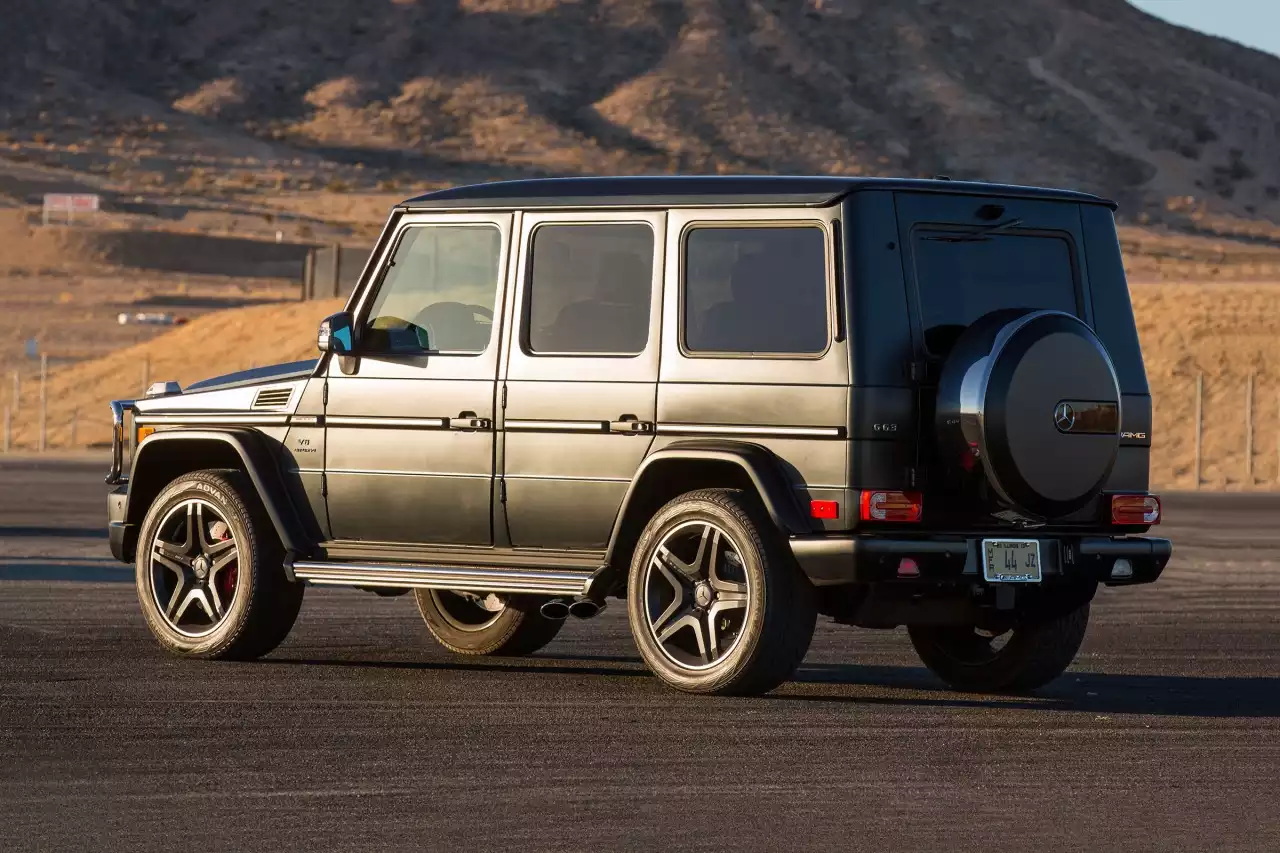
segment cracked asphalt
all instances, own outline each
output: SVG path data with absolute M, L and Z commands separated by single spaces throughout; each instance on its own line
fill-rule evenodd
M 106 552 L 102 459 L 0 459 L 0 850 L 454 850 L 458 849 L 599 850 L 1278 850 L 1280 840 L 1280 495 L 1184 495 L 1168 497 L 1162 532 L 1175 540 L 1174 562 L 1154 587 L 1100 591 L 1083 651 L 1067 675 L 1033 696 L 977 696 L 950 692 L 918 664 L 904 633 L 844 629 L 823 620 L 796 680 L 763 699 L 711 699 L 675 695 L 645 673 L 618 606 L 587 622 L 572 621 L 546 651 L 525 659 L 457 659 L 432 643 L 409 598 L 384 599 L 355 591 L 310 589 L 294 633 L 272 656 L 253 664 L 184 662 L 161 653 L 138 613 L 130 568 L 113 563 Z

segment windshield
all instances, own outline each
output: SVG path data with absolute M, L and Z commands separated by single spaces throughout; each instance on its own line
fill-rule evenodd
M 1079 315 L 1078 295 L 1069 240 L 1054 235 L 989 232 L 976 234 L 940 226 L 917 227 L 912 236 L 915 273 L 926 350 L 932 355 L 945 356 L 961 331 L 979 317 L 996 309 L 1015 308 L 1050 309 Z

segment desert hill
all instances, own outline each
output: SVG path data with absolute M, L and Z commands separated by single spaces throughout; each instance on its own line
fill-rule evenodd
M 244 187 L 290 188 L 297 168 L 348 169 L 323 179 L 334 185 L 393 183 L 402 175 L 446 181 L 525 174 L 678 171 L 948 175 L 1078 187 L 1119 198 L 1130 217 L 1177 218 L 1190 203 L 1244 218 L 1280 218 L 1280 59 L 1163 23 L 1118 0 L 366 0 L 237 0 L 8 0 L 0 42 L 0 122 L 12 149 L 38 161 L 56 148 L 59 163 L 142 186 L 199 185 L 210 168 L 241 168 Z M 263 163 L 282 171 L 263 179 Z

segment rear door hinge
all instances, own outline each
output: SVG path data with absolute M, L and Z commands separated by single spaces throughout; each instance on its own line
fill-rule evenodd
M 328 493 L 327 486 L 327 474 L 323 472 L 321 474 L 321 496 L 327 498 Z
M 326 378 L 322 387 L 322 406 L 327 407 L 329 399 L 329 384 L 326 376 Z
M 909 361 L 905 364 L 905 371 L 910 381 L 919 384 L 936 384 L 940 371 L 940 362 L 935 359 L 918 359 Z
M 502 386 L 501 400 L 501 404 L 500 408 L 505 410 L 507 406 L 508 394 L 508 390 L 505 381 Z
M 499 487 L 499 498 L 500 502 L 505 504 L 507 501 L 507 491 L 505 481 L 505 479 L 499 479 L 498 483 Z

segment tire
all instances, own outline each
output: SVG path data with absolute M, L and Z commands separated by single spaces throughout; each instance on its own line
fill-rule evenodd
M 628 579 L 628 615 L 633 639 L 650 670 L 669 686 L 684 692 L 725 695 L 761 695 L 791 677 L 809 648 L 817 615 L 814 589 L 798 567 L 784 541 L 752 495 L 733 489 L 709 489 L 683 494 L 659 510 L 648 523 L 634 551 Z
M 563 620 L 551 620 L 542 616 L 538 609 L 545 599 L 527 596 L 513 596 L 502 598 L 491 595 L 484 598 L 441 590 L 416 589 L 414 593 L 419 612 L 434 638 L 450 651 L 463 655 L 524 656 L 541 649 L 553 640 L 563 626 Z M 491 605 L 501 601 L 501 610 L 486 610 L 483 605 L 486 600 Z
M 1049 683 L 1061 675 L 1073 661 L 1081 645 L 1087 629 L 1090 607 L 1087 603 L 1077 609 L 1034 625 L 1014 628 L 1001 648 L 996 649 L 991 639 L 978 633 L 972 628 L 908 627 L 909 636 L 922 662 L 948 685 L 958 690 L 976 692 L 1016 692 L 1033 690 Z
M 185 658 L 251 660 L 266 654 L 282 643 L 297 619 L 304 593 L 304 585 L 288 581 L 284 569 L 284 549 L 248 477 L 236 470 L 202 470 L 180 476 L 161 491 L 148 510 L 140 529 L 135 581 L 143 616 L 153 635 L 167 651 Z

